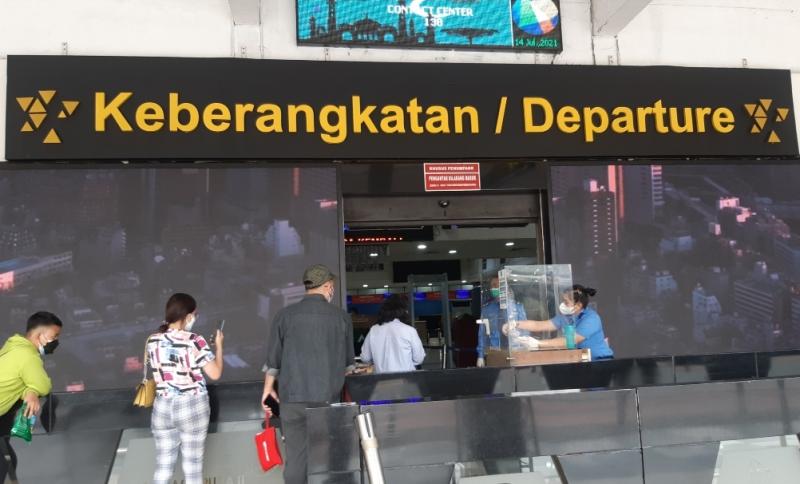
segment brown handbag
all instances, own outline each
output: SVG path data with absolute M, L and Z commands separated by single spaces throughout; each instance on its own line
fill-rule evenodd
M 156 394 L 156 383 L 154 379 L 147 377 L 149 362 L 146 342 L 143 360 L 143 377 L 142 382 L 137 385 L 135 398 L 133 403 L 135 407 L 149 408 L 153 406 Z

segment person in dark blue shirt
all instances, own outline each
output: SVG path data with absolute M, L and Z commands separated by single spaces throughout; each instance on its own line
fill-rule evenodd
M 516 326 L 517 328 L 534 332 L 542 332 L 560 330 L 567 324 L 575 324 L 575 341 L 578 349 L 590 349 L 592 360 L 612 359 L 614 354 L 607 341 L 600 316 L 595 310 L 589 307 L 589 298 L 596 294 L 596 290 L 579 285 L 574 285 L 573 290 L 564 293 L 559 309 L 560 314 L 546 321 L 523 321 L 521 317 Z M 539 340 L 530 339 L 538 349 L 566 349 L 566 340 L 563 336 L 555 339 Z M 507 332 L 508 327 L 504 327 L 502 331 Z
M 501 341 L 501 329 L 506 319 L 506 314 L 501 310 L 499 302 L 500 291 L 499 286 L 499 278 L 496 276 L 490 279 L 490 288 L 491 298 L 481 309 L 481 314 L 480 319 L 488 321 L 489 331 L 488 336 L 486 333 L 486 327 L 483 323 L 478 325 L 477 367 L 481 367 L 485 366 L 485 359 L 486 353 L 490 348 L 497 349 L 501 349 L 503 344 L 508 345 L 507 341 Z M 515 301 L 513 315 L 508 315 L 515 318 L 516 321 L 522 321 L 527 319 L 526 311 L 521 303 Z M 527 332 L 522 333 L 527 335 Z

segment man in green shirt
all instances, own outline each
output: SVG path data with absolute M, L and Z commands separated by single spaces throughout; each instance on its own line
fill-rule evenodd
M 29 417 L 38 413 L 40 409 L 40 398 L 50 393 L 52 385 L 49 377 L 45 371 L 42 357 L 53 352 L 58 345 L 58 340 L 62 326 L 61 320 L 52 313 L 42 311 L 34 314 L 28 319 L 25 337 L 19 334 L 10 337 L 0 351 L 0 438 L 8 437 L 16 413 L 24 401 L 26 405 L 25 415 Z M 4 482 L 7 472 L 7 465 L 4 456 L 0 456 L 0 483 Z

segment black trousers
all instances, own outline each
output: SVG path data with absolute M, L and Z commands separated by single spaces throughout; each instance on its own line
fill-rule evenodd
M 328 405 L 324 403 L 280 403 L 280 418 L 282 434 L 285 440 L 284 471 L 284 484 L 308 484 L 308 439 L 306 415 L 306 409 L 322 407 Z
M 19 400 L 4 414 L 0 418 L 0 439 L 4 439 L 11 461 L 16 465 L 16 456 L 10 444 L 10 432 L 17 412 L 22 404 L 22 400 Z M 5 451 L 0 456 L 0 484 L 5 483 L 9 468 L 6 458 Z
M 308 451 L 307 432 L 305 410 L 309 406 L 304 403 L 281 403 L 280 410 L 281 430 L 285 439 L 284 474 L 284 484 L 307 484 L 307 469 Z

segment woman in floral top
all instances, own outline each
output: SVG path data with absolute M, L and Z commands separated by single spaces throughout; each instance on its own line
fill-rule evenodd
M 154 484 L 165 484 L 171 482 L 174 466 L 180 448 L 186 484 L 201 484 L 203 480 L 202 471 L 204 445 L 208 429 L 210 410 L 204 374 L 213 380 L 220 379 L 223 368 L 223 334 L 218 330 L 215 339 L 216 352 L 212 352 L 205 338 L 190 331 L 196 319 L 197 303 L 189 294 L 178 293 L 171 296 L 166 305 L 165 320 L 157 332 L 149 337 L 147 343 L 148 360 L 156 385 L 156 398 L 153 408 L 151 426 L 156 444 L 157 458 Z

